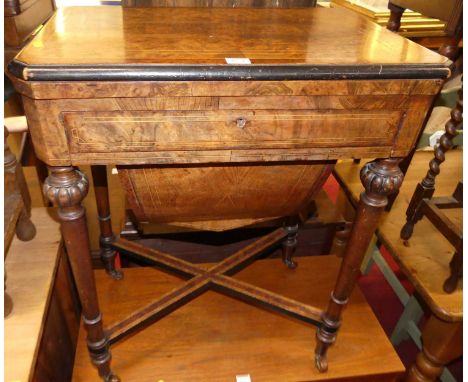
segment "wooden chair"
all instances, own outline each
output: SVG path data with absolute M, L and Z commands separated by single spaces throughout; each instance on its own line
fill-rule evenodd
M 461 355 L 461 348 L 459 339 L 463 316 L 462 305 L 462 290 L 459 286 L 451 295 L 443 292 L 442 286 L 449 273 L 450 253 L 450 245 L 430 222 L 423 218 L 417 227 L 418 231 L 407 246 L 399 237 L 402 220 L 405 216 L 405 211 L 414 189 L 424 171 L 431 153 L 422 151 L 416 153 L 406 176 L 405 183 L 391 211 L 385 213 L 372 247 L 368 253 L 391 286 L 404 308 L 403 312 L 391 335 L 391 342 L 395 346 L 407 339 L 411 339 L 419 349 L 424 349 L 409 372 L 406 381 L 435 381 L 437 377 L 443 382 L 454 382 L 454 378 L 445 365 Z M 351 205 L 355 205 L 360 193 L 359 172 L 360 166 L 349 161 L 336 165 L 335 172 L 341 184 L 347 185 L 345 191 Z M 441 174 L 436 196 L 442 195 L 455 187 L 457 180 L 447 174 L 453 173 L 461 174 L 461 150 L 454 150 L 447 153 L 447 172 Z M 417 290 L 413 296 L 408 293 L 378 250 L 382 244 L 395 259 L 401 270 Z M 429 310 L 431 323 L 426 323 L 420 330 L 420 322 L 427 306 Z M 415 374 L 421 373 L 425 378 L 415 379 Z M 454 210 L 450 214 L 457 216 L 458 211 Z M 368 262 L 364 260 L 365 268 L 369 267 Z
M 452 139 L 457 135 L 457 130 L 462 126 L 463 100 L 463 92 L 461 88 L 459 91 L 459 99 L 455 107 L 451 113 L 451 119 L 445 124 L 445 134 L 441 137 L 439 142 L 434 149 L 434 157 L 429 164 L 429 169 L 426 175 L 416 188 L 406 211 L 406 222 L 401 231 L 400 236 L 403 240 L 408 240 L 411 238 L 415 224 L 425 216 L 436 226 L 451 243 L 455 248 L 455 253 L 450 264 L 451 273 L 444 284 L 444 290 L 448 293 L 453 292 L 456 288 L 458 281 L 462 274 L 462 269 L 463 263 L 462 259 L 463 247 L 462 230 L 451 222 L 441 211 L 441 209 L 454 208 L 462 208 L 463 189 L 461 181 L 458 185 L 452 197 L 438 198 L 432 198 L 435 191 L 435 181 L 437 176 L 440 172 L 440 166 L 445 160 L 445 154 L 453 145 Z
M 4 203 L 5 207 L 4 216 L 4 261 L 6 258 L 9 246 L 15 233 L 20 240 L 27 241 L 32 240 L 36 233 L 35 227 L 30 219 L 31 215 L 31 201 L 21 166 L 17 163 L 15 155 L 11 151 L 7 143 L 8 131 L 4 127 L 4 178 L 5 182 L 4 195 Z M 4 299 L 4 317 L 8 316 L 12 309 L 12 302 L 9 296 L 5 292 Z M 5 290 L 6 292 L 6 272 L 5 275 Z

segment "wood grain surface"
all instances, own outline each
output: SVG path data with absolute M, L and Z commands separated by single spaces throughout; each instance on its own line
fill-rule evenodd
M 314 327 L 261 309 L 213 292 L 208 292 L 155 324 L 113 346 L 112 353 L 115 370 L 124 381 L 234 381 L 238 374 L 250 374 L 252 381 L 316 381 L 320 380 L 395 381 L 403 370 L 403 366 L 361 293 L 356 290 L 345 313 L 342 331 L 337 342 L 330 350 L 330 368 L 328 373 L 319 373 L 313 366 Z M 279 259 L 259 261 L 239 273 L 236 278 L 300 301 L 322 307 L 326 306 L 340 261 L 334 256 L 322 256 L 311 258 L 300 258 L 298 268 L 289 272 Z M 127 269 L 123 281 L 113 282 L 101 271 L 96 272 L 98 291 L 105 322 L 109 325 L 123 318 L 129 313 L 151 301 L 156 296 L 161 295 L 180 285 L 181 280 L 150 268 Z M 95 371 L 89 362 L 84 339 L 85 331 L 81 329 L 75 364 L 73 382 L 98 381 Z
M 215 7 L 230 8 L 237 7 L 260 8 L 291 8 L 312 7 L 316 5 L 316 0 L 122 0 L 122 6 L 125 7 Z
M 449 263 L 454 253 L 454 248 L 432 224 L 424 217 L 415 227 L 413 235 L 409 241 L 409 245 L 405 245 L 400 236 L 400 231 L 406 220 L 405 212 L 417 183 L 423 178 L 427 171 L 429 162 L 433 157 L 433 152 L 416 152 L 408 171 L 399 194 L 390 212 L 385 214 L 377 232 L 378 236 L 389 250 L 396 260 L 404 273 L 412 283 L 434 313 L 444 321 L 461 321 L 463 317 L 462 301 L 463 295 L 462 281 L 459 281 L 458 287 L 454 293 L 448 295 L 442 288 L 444 281 L 448 278 L 450 271 Z M 435 196 L 451 196 L 462 176 L 462 150 L 453 150 L 446 153 L 446 159 L 437 178 L 435 189 Z M 360 166 L 347 161 L 336 165 L 335 171 L 351 193 L 353 199 L 357 200 L 361 191 L 361 185 L 359 179 Z M 457 209 L 443 211 L 459 226 L 462 227 L 462 209 Z
M 119 175 L 130 205 L 139 223 L 184 222 L 211 222 L 210 227 L 236 228 L 243 225 L 281 217 L 297 215 L 310 204 L 332 171 L 332 164 L 273 164 L 268 166 L 256 165 L 169 167 L 144 167 L 138 168 L 119 167 Z M 185 192 L 190 188 L 190 196 Z M 206 223 L 200 226 L 207 227 Z
M 32 65 L 116 64 L 121 65 L 150 64 L 203 64 L 213 65 L 226 64 L 225 58 L 249 58 L 253 64 L 301 64 L 333 66 L 340 65 L 436 64 L 441 66 L 449 63 L 448 59 L 395 34 L 350 11 L 342 9 L 309 8 L 299 9 L 205 9 L 93 7 L 66 7 L 59 10 L 29 45 L 17 56 L 17 60 Z M 339 50 L 335 44 L 339 40 Z

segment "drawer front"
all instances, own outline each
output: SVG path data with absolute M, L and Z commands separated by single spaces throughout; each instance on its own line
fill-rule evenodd
M 248 149 L 355 147 L 391 147 L 397 132 L 402 115 L 402 110 L 384 111 L 363 110 L 355 112 L 335 110 L 326 111 L 308 110 L 218 110 L 214 111 L 154 111 L 74 112 L 65 112 L 63 116 L 71 153 L 147 152 L 154 151 Z

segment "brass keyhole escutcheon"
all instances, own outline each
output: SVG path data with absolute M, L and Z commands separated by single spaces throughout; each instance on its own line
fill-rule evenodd
M 244 126 L 245 128 L 247 122 L 245 118 L 241 117 L 240 116 L 237 120 L 237 125 L 240 129 L 244 129 Z

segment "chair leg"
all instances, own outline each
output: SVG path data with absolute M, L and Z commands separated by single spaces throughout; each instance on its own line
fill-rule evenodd
M 455 62 L 459 55 L 460 51 L 459 47 L 459 43 L 461 39 L 460 37 L 453 37 L 450 42 L 447 43 L 440 47 L 438 51 L 439 53 L 440 54 L 446 57 Z
M 35 237 L 36 233 L 36 229 L 34 225 L 30 219 L 30 217 L 25 208 L 23 208 L 22 212 L 21 212 L 17 222 L 16 229 L 16 234 L 18 238 L 23 241 L 30 241 Z
M 456 251 L 450 263 L 450 275 L 444 283 L 443 288 L 446 293 L 450 293 L 454 292 L 458 284 L 458 280 L 462 277 L 463 267 L 463 260 L 462 249 Z
M 390 17 L 387 23 L 387 29 L 393 32 L 398 32 L 399 29 L 401 24 L 401 19 L 405 9 L 393 4 L 392 4 L 390 0 L 388 4 L 388 8 L 390 11 Z
M 415 361 L 408 370 L 403 379 L 404 382 L 435 382 L 440 376 L 444 370 L 444 366 L 462 355 L 462 339 L 463 327 L 462 322 L 449 322 L 443 321 L 434 315 L 431 316 L 423 328 L 422 337 L 423 349 L 417 356 Z
M 5 268 L 4 273 L 4 318 L 8 317 L 11 313 L 13 309 L 13 302 L 11 298 L 6 291 L 7 286 L 6 279 L 7 281 L 6 270 Z M 4 264 L 5 266 L 5 261 Z

